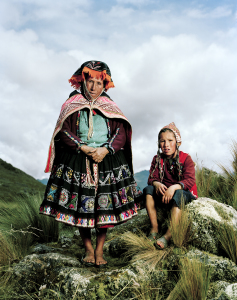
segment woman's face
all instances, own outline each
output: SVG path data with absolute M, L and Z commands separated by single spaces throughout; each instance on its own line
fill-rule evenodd
M 104 85 L 103 80 L 101 79 L 93 78 L 89 76 L 87 80 L 86 81 L 86 86 L 92 98 L 95 99 L 100 95 L 103 89 Z
M 160 135 L 159 144 L 163 154 L 164 154 L 169 158 L 171 158 L 176 151 L 176 139 L 173 133 L 174 132 L 167 131 L 166 132 L 162 132 Z

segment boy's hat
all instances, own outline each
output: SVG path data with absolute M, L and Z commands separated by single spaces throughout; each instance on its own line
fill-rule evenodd
M 161 130 L 166 128 L 171 130 L 174 134 L 176 138 L 176 142 L 178 143 L 181 142 L 179 143 L 183 142 L 181 140 L 181 136 L 180 132 L 176 126 L 174 122 L 173 122 L 168 125 L 164 126 Z

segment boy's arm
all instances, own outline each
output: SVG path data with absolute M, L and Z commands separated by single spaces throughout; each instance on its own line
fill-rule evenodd
M 154 156 L 152 161 L 149 173 L 148 181 L 148 185 L 153 185 L 153 182 L 156 181 L 160 181 L 159 179 L 159 175 L 158 168 L 155 168 L 157 155 L 155 156 Z
M 190 190 L 194 185 L 196 181 L 195 176 L 195 165 L 190 156 L 191 155 L 188 155 L 184 163 L 183 168 L 183 177 L 181 181 L 179 182 L 178 182 L 182 187 L 182 189 L 186 190 Z
M 159 172 L 158 167 L 156 167 L 156 162 L 157 154 L 153 159 L 151 165 L 149 173 L 150 173 L 149 177 L 148 178 L 148 185 L 153 185 L 156 191 L 156 195 L 157 194 L 161 193 L 163 196 L 167 188 L 164 184 L 163 185 L 160 181 Z

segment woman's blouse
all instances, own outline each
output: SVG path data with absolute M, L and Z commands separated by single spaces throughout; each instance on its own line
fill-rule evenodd
M 104 117 L 97 113 L 93 113 L 92 117 L 93 119 L 93 135 L 89 140 L 87 139 L 88 135 L 89 127 L 88 110 L 83 110 L 80 112 L 79 129 L 79 135 L 81 140 L 89 146 L 92 147 L 97 148 L 95 147 L 100 147 L 106 143 L 108 139 L 108 130 L 107 121 Z
M 56 147 L 63 147 L 71 151 L 76 152 L 80 151 L 80 147 L 84 145 L 88 145 L 87 141 L 82 140 L 78 130 L 78 124 L 80 124 L 80 118 L 82 110 L 81 111 L 77 111 L 73 113 L 65 120 L 61 129 L 55 138 Z M 107 119 L 102 116 L 107 123 L 107 128 L 108 132 L 107 136 L 106 141 L 103 146 L 107 147 L 107 148 L 111 154 L 114 154 L 125 146 L 126 140 L 126 131 L 123 120 L 117 119 Z

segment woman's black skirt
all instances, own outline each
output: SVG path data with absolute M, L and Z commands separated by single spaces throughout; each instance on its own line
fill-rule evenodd
M 81 152 L 78 154 L 74 154 L 67 152 L 62 152 L 56 157 L 52 171 L 47 185 L 43 202 L 40 207 L 40 213 L 54 217 L 58 221 L 66 223 L 73 226 L 94 228 L 92 227 L 109 227 L 120 223 L 130 219 L 137 214 L 137 210 L 139 207 L 139 200 L 142 194 L 138 189 L 125 158 L 123 149 L 112 155 L 106 155 L 102 162 L 98 164 L 94 163 L 92 159 Z

